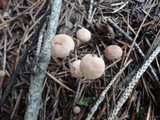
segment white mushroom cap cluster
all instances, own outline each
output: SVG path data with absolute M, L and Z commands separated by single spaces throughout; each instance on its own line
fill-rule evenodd
M 105 63 L 103 59 L 94 54 L 95 55 L 90 54 L 86 54 L 81 60 L 77 60 L 72 63 L 71 62 L 70 68 L 72 76 L 76 78 L 82 77 L 82 76 L 87 78 L 90 79 L 96 79 L 100 77 L 101 77 L 105 70 Z M 58 34 L 53 38 L 51 42 L 52 56 L 55 57 L 61 58 L 65 58 L 69 55 L 72 50 L 74 50 L 75 44 L 72 38 L 69 36 L 65 34 Z M 112 60 L 119 59 L 122 55 L 123 53 L 122 48 L 116 45 L 111 45 L 107 47 L 104 52 L 105 56 L 108 60 Z M 77 39 L 81 41 L 82 42 L 89 42 L 87 41 L 91 40 L 91 32 L 88 30 L 84 28 L 82 28 L 78 30 L 76 34 Z
M 77 77 L 75 78 L 82 77 L 82 76 L 88 79 L 96 79 L 100 77 L 101 77 L 105 70 L 105 63 L 103 59 L 94 54 L 95 55 L 89 54 L 85 55 L 81 60 L 77 60 L 73 62 L 71 66 L 72 66 L 71 69 L 72 76 Z
M 53 57 L 62 58 L 67 58 L 65 57 L 69 56 L 71 50 L 74 50 L 75 44 L 72 38 L 69 36 L 65 34 L 58 34 L 56 35 L 55 35 L 51 42 L 52 55 Z M 78 39 L 82 42 L 88 42 L 91 38 L 91 32 L 88 30 L 84 28 L 82 28 L 78 30 L 76 34 L 77 39 Z

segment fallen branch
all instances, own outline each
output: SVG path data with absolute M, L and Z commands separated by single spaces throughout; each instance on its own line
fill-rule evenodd
M 60 16 L 60 12 L 62 1 L 63 0 L 55 0 L 53 5 L 51 5 L 51 12 L 50 19 L 48 25 L 47 31 L 45 37 L 45 41 L 42 49 L 41 52 L 40 56 L 37 62 L 34 67 L 34 71 L 36 71 L 31 75 L 30 80 L 31 81 L 28 96 L 28 102 L 27 111 L 26 109 L 24 120 L 37 120 L 38 114 L 41 107 L 41 100 L 42 86 L 45 75 L 45 72 L 48 66 L 50 59 L 51 53 L 51 49 L 50 42 L 52 38 L 53 38 L 56 32 L 58 24 L 59 16 Z

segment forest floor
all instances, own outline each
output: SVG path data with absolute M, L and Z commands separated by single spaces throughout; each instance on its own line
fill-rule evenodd
M 153 52 L 154 44 L 160 32 L 160 0 L 75 0 L 63 0 L 58 26 L 57 33 L 62 33 L 71 36 L 76 44 L 75 48 L 66 59 L 51 58 L 47 71 L 49 73 L 55 77 L 50 77 L 47 73 L 43 84 L 42 105 L 40 110 L 38 119 L 41 120 L 84 120 L 87 116 L 95 104 L 101 93 L 107 86 L 113 78 L 129 60 L 133 60 L 116 80 L 105 96 L 105 98 L 100 105 L 92 117 L 93 120 L 103 120 L 107 119 L 127 85 L 131 82 L 131 79 L 146 60 L 151 52 Z M 49 4 L 48 0 L 0 0 L 0 100 L 0 120 L 23 120 L 27 105 L 27 98 L 30 82 L 31 67 L 32 63 L 36 57 L 36 50 L 39 37 L 39 33 L 42 28 L 43 24 L 48 24 L 41 21 L 45 15 L 45 13 Z M 138 81 L 127 101 L 122 107 L 117 115 L 117 119 L 136 120 L 160 120 L 160 55 L 158 55 L 151 64 L 153 72 L 148 68 Z M 105 72 L 99 79 L 91 80 L 84 78 L 74 78 L 71 74 L 70 65 L 74 60 L 81 59 L 86 54 L 96 54 L 104 59 L 106 67 Z M 105 48 L 110 45 L 117 45 L 121 47 L 123 51 L 123 54 L 121 58 L 112 61 L 105 58 L 104 52 Z M 76 31 L 82 27 L 87 28 L 92 33 L 92 37 L 90 41 L 81 45 L 76 37 Z M 72 111 L 75 106 L 80 107 L 80 111 L 77 115 Z M 144 57 L 135 47 L 135 43 L 144 52 Z M 61 82 L 57 84 L 56 79 Z M 45 41 L 43 38 L 42 45 Z

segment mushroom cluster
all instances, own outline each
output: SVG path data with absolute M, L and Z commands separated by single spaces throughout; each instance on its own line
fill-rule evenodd
M 71 50 L 74 50 L 75 44 L 72 38 L 72 37 L 69 36 L 65 34 L 58 34 L 54 36 L 54 37 L 51 41 L 52 56 L 54 57 L 61 58 L 67 58 L 65 57 L 69 56 Z M 78 30 L 76 34 L 77 39 L 81 41 L 82 42 L 88 42 L 91 38 L 91 32 L 85 28 L 82 28 Z
M 100 77 L 101 77 L 105 70 L 105 63 L 103 59 L 94 54 L 92 55 L 93 54 L 88 54 L 84 56 L 81 60 L 77 60 L 72 63 L 70 69 L 71 67 L 71 72 L 72 76 L 78 78 L 83 76 L 88 79 L 96 79 Z
M 105 63 L 103 59 L 94 54 L 87 54 L 80 60 L 76 60 L 70 64 L 70 67 L 71 75 L 76 78 L 84 77 L 88 79 L 96 79 L 100 77 L 101 77 L 105 70 Z M 52 57 L 63 58 L 65 58 L 69 55 L 72 50 L 74 50 L 75 44 L 72 38 L 72 37 L 69 36 L 65 34 L 58 34 L 52 39 L 51 44 Z M 110 60 L 114 60 L 119 59 L 122 55 L 123 53 L 122 48 L 116 45 L 111 45 L 105 48 L 107 49 L 104 50 L 104 54 L 107 59 Z M 87 42 L 91 40 L 91 32 L 85 28 L 81 28 L 76 32 L 76 36 L 79 41 L 83 43 Z

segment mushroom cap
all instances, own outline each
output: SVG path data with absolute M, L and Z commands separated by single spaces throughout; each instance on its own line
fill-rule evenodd
M 69 56 L 69 54 L 71 50 L 74 50 L 75 44 L 72 38 L 69 36 L 65 34 L 59 34 L 57 35 L 53 38 L 51 42 L 52 56 L 54 56 L 60 58 L 64 58 L 68 56 Z
M 5 70 L 0 70 L 0 77 L 4 77 L 6 74 Z
M 123 53 L 122 48 L 116 45 L 111 45 L 107 47 L 104 52 L 105 52 L 105 56 L 108 60 L 112 60 L 119 59 L 122 55 Z
M 75 106 L 73 109 L 73 113 L 75 114 L 79 114 L 81 110 L 82 109 L 78 106 Z
M 72 76 L 76 78 L 78 78 L 82 76 L 81 74 L 80 67 L 81 60 L 77 60 L 72 63 L 71 64 L 70 68 Z
M 83 76 L 89 79 L 96 79 L 98 78 L 104 73 L 105 69 L 105 63 L 103 59 L 98 57 L 97 56 L 97 55 L 88 54 L 84 56 L 81 61 L 80 66 L 80 70 Z
M 83 28 L 79 29 L 76 33 L 76 35 L 77 39 L 78 39 L 83 42 L 88 42 L 91 38 L 91 32 L 85 28 Z

